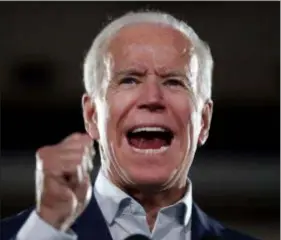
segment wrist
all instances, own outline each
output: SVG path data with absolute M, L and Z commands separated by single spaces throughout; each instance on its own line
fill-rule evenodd
M 38 216 L 44 221 L 48 224 L 60 231 L 66 231 L 69 229 L 72 222 L 72 221 L 68 220 L 71 218 L 68 216 L 59 216 L 57 211 L 44 207 L 41 208 L 41 209 L 37 211 Z

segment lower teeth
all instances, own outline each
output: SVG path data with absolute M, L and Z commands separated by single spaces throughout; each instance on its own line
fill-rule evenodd
M 161 153 L 165 151 L 170 147 L 168 146 L 162 146 L 161 148 L 157 149 L 141 149 L 133 147 L 134 151 L 139 152 L 137 153 L 150 154 L 154 154 Z

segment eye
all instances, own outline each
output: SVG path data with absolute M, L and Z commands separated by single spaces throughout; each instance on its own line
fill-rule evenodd
M 164 84 L 170 86 L 178 86 L 185 87 L 184 83 L 182 83 L 184 82 L 178 79 L 169 79 L 165 81 Z
M 137 78 L 133 77 L 123 77 L 119 82 L 119 84 L 135 84 L 139 83 L 139 80 Z

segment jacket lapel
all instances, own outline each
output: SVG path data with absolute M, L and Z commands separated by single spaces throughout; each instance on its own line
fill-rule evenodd
M 212 240 L 221 239 L 220 236 L 220 232 L 223 227 L 219 224 L 215 222 L 208 218 L 208 216 L 194 203 L 193 202 L 192 211 L 192 224 L 191 228 L 192 240 Z
M 94 194 L 93 192 L 91 200 L 84 212 L 82 214 L 73 225 L 72 228 L 74 232 L 78 235 L 78 239 L 81 240 L 92 240 L 97 239 L 108 240 L 112 240 L 112 239 L 111 235 L 104 218 L 95 198 Z

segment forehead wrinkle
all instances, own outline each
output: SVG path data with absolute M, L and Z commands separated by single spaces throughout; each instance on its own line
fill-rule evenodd
M 142 44 L 142 49 L 146 44 L 149 40 L 149 44 L 156 45 L 153 47 L 161 45 L 166 45 L 166 47 L 173 47 L 173 50 L 176 50 L 178 53 L 181 52 L 180 55 L 184 55 L 190 47 L 188 46 L 192 46 L 190 39 L 186 36 L 180 31 L 169 26 L 163 26 L 156 24 L 145 23 L 143 24 L 136 24 L 124 27 L 119 30 L 111 39 L 109 43 L 110 47 L 114 47 L 116 51 L 121 50 L 120 47 L 115 46 L 121 44 L 122 46 L 126 46 L 126 51 L 133 47 L 140 47 Z M 151 31 L 156 31 L 156 35 L 155 33 L 151 38 Z M 179 49 L 178 46 L 182 46 L 183 49 Z
M 178 67 L 179 69 L 181 65 L 187 66 L 185 65 L 189 65 L 192 54 L 187 54 L 187 50 L 185 49 L 180 55 L 177 60 L 175 55 L 171 60 L 171 58 L 167 60 L 162 61 L 156 60 L 152 57 L 148 62 L 141 60 L 143 59 L 142 55 L 139 59 L 134 58 L 134 52 L 131 52 L 130 56 L 126 55 L 129 57 L 124 58 L 124 61 L 120 61 L 116 60 L 116 58 L 120 58 L 116 56 L 116 52 L 111 55 L 112 56 L 111 60 L 114 61 L 114 73 L 119 72 L 134 71 L 143 72 L 147 71 L 151 68 L 153 67 L 158 74 L 165 74 L 170 72 L 174 72 L 178 71 L 179 73 Z M 185 59 L 182 58 L 187 58 Z
M 155 47 L 162 47 L 167 48 L 168 52 L 172 51 L 174 56 L 174 58 L 178 58 L 178 60 L 185 58 L 188 58 L 184 62 L 184 69 L 185 75 L 190 67 L 190 63 L 191 57 L 194 52 L 194 47 L 192 43 L 189 38 L 185 36 L 178 30 L 182 37 L 181 39 L 175 36 L 172 46 L 167 44 L 164 40 L 163 45 L 156 44 L 150 42 L 146 42 L 146 37 L 144 40 L 136 39 L 136 41 L 131 41 L 131 35 L 127 39 L 123 34 L 121 30 L 112 38 L 108 45 L 107 52 L 110 52 L 114 62 L 114 73 L 116 73 L 118 68 L 122 69 L 123 67 L 124 70 L 128 68 L 135 69 L 139 71 L 144 71 L 152 67 L 146 65 L 150 63 L 139 63 L 134 59 L 135 51 L 141 53 L 139 58 L 142 58 L 143 50 L 155 54 Z M 170 71 L 171 67 L 166 66 L 162 67 L 159 66 L 157 70 L 156 69 L 157 74 L 161 73 L 162 71 L 166 72 Z M 127 63 L 123 61 L 116 61 L 121 55 L 123 59 L 126 59 Z M 181 47 L 175 42 L 180 43 L 177 41 L 181 41 Z M 171 56 L 169 53 L 164 54 Z M 176 63 L 177 67 L 180 63 Z

